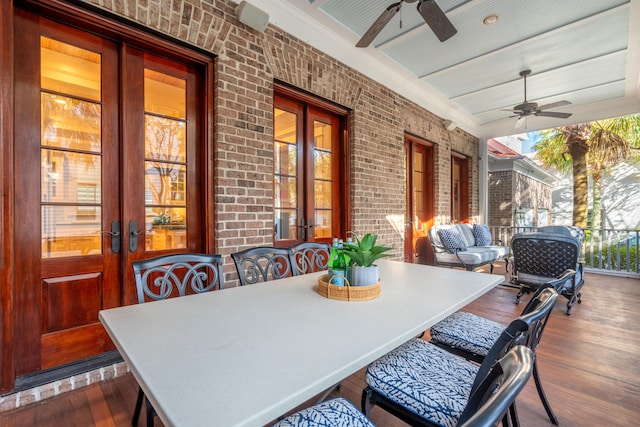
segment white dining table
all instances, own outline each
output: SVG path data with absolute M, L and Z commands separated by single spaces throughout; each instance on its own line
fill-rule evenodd
M 194 427 L 205 426 L 261 426 L 314 397 L 476 299 L 503 281 L 503 276 L 384 260 L 379 262 L 382 293 L 378 298 L 366 301 L 343 301 L 324 298 L 315 291 L 320 272 L 247 286 L 101 311 L 99 317 L 134 376 L 166 426 Z

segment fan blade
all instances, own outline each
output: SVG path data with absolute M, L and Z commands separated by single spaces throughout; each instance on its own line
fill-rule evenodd
M 369 45 L 386 25 L 400 9 L 402 1 L 388 6 L 378 18 L 357 43 L 355 47 L 368 47 Z
M 436 3 L 435 0 L 421 0 L 417 7 L 418 11 L 434 33 L 442 43 L 457 33 L 457 31 L 446 15 Z
M 566 100 L 556 102 L 552 103 L 543 105 L 538 107 L 539 110 L 547 110 L 557 108 L 563 106 L 569 105 L 572 103 Z
M 519 117 L 515 123 L 514 128 L 514 129 L 518 129 L 524 126 L 524 125 L 526 121 L 526 116 L 523 115 Z
M 558 118 L 562 118 L 564 119 L 569 117 L 573 114 L 571 113 L 554 112 L 544 111 L 540 111 L 535 113 L 536 116 L 542 116 Z

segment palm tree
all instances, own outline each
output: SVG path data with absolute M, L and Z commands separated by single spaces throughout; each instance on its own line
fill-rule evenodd
M 534 147 L 538 158 L 545 166 L 554 168 L 562 172 L 571 172 L 573 180 L 573 224 L 582 228 L 587 228 L 588 200 L 588 174 L 592 175 L 594 192 L 594 207 L 593 212 L 595 223 L 599 223 L 600 180 L 606 169 L 630 157 L 635 150 L 640 146 L 640 115 L 633 115 L 581 124 L 572 125 L 541 131 L 542 138 Z

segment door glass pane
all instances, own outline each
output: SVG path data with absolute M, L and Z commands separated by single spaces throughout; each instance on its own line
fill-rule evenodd
M 186 81 L 151 69 L 145 69 L 144 76 L 145 134 L 145 237 L 145 247 L 146 251 L 187 248 L 187 162 Z
M 275 180 L 276 184 L 275 207 L 276 209 L 287 208 L 295 208 L 297 203 L 297 179 L 294 177 L 276 177 Z
M 332 227 L 333 195 L 333 170 L 334 166 L 333 161 L 333 133 L 331 125 L 318 121 L 314 121 L 314 199 L 314 217 L 316 222 L 314 229 L 314 238 L 332 237 L 333 233 Z
M 297 118 L 296 114 L 276 108 L 274 110 L 274 134 L 276 140 L 295 144 L 297 141 Z
M 297 172 L 297 146 L 293 144 L 279 142 L 275 142 L 275 151 L 274 153 L 275 157 L 274 161 L 275 165 L 275 171 L 276 175 L 286 175 L 295 177 Z
M 298 201 L 298 175 L 297 118 L 296 114 L 276 108 L 274 112 L 274 190 L 274 224 L 275 240 L 298 239 L 298 219 L 297 215 Z
M 319 209 L 315 211 L 315 219 L 314 236 L 317 238 L 333 238 L 333 229 L 331 211 L 329 210 L 319 210 Z
M 101 241 L 102 217 L 102 165 L 100 85 L 100 55 L 45 37 L 41 37 L 41 178 L 41 226 L 42 258 L 48 258 L 97 254 L 102 253 Z
M 101 62 L 100 54 L 80 48 L 46 37 L 41 37 L 41 89 L 56 93 L 69 95 L 73 97 L 95 101 L 101 101 L 101 76 L 100 72 Z
M 461 175 L 460 169 L 459 162 L 454 158 L 452 168 L 452 218 L 453 222 L 459 222 L 461 215 L 461 199 L 460 195 Z

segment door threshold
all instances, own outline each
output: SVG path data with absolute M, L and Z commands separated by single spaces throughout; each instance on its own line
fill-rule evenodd
M 17 377 L 15 383 L 15 388 L 6 394 L 10 394 L 27 390 L 67 378 L 95 370 L 110 365 L 124 361 L 116 349 L 99 355 L 56 367 Z

